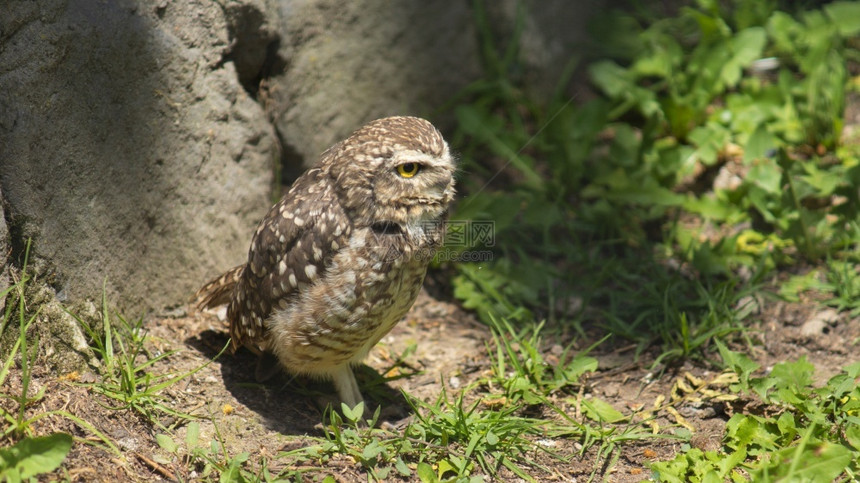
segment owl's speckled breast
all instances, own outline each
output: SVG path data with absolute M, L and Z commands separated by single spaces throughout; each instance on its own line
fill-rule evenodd
M 432 234 L 420 229 L 396 234 L 379 234 L 368 228 L 355 229 L 349 243 L 334 259 L 318 282 L 299 295 L 297 300 L 286 309 L 275 312 L 268 325 L 273 337 L 269 346 L 287 368 L 294 372 L 310 374 L 323 374 L 345 363 L 358 363 L 379 340 L 393 328 L 412 306 L 419 292 L 434 250 L 442 244 L 442 233 Z

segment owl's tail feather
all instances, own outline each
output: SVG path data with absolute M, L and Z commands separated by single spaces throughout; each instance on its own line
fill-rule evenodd
M 191 303 L 195 307 L 200 310 L 226 304 L 230 301 L 234 287 L 237 285 L 245 265 L 235 267 L 209 282 L 197 291 Z

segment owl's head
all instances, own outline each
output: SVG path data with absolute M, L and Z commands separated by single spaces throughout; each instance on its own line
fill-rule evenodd
M 389 117 L 370 122 L 355 132 L 348 138 L 331 149 L 322 157 L 334 180 L 341 203 L 350 213 L 356 223 L 369 225 L 382 222 L 394 223 L 402 227 L 440 218 L 446 211 L 455 194 L 454 183 L 455 162 L 444 139 L 436 128 L 426 120 L 414 117 Z

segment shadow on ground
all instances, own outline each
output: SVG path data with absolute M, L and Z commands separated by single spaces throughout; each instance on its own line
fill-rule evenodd
M 267 380 L 261 382 L 255 377 L 258 363 L 277 365 L 277 360 L 269 354 L 261 360 L 249 351 L 242 349 L 231 355 L 228 350 L 219 358 L 221 376 L 224 387 L 237 401 L 259 415 L 266 429 L 286 435 L 308 434 L 322 436 L 319 426 L 329 408 L 339 406 L 332 384 L 327 381 L 318 381 L 276 370 Z M 384 377 L 371 367 L 362 364 L 354 370 L 368 405 L 372 410 L 381 405 L 379 421 L 395 424 L 412 414 L 411 409 L 401 392 L 389 385 Z M 226 332 L 209 329 L 185 340 L 186 344 L 199 352 L 208 359 L 215 359 L 230 340 Z

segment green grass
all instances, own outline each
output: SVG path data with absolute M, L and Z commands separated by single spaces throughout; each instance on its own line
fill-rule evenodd
M 222 437 L 217 424 L 214 425 L 215 431 L 215 438 L 206 443 L 200 441 L 200 428 L 197 421 L 192 421 L 187 426 L 184 439 L 181 443 L 177 443 L 172 437 L 164 433 L 155 434 L 157 445 L 169 454 L 171 458 L 155 457 L 160 463 L 167 464 L 178 463 L 180 467 L 195 469 L 204 481 L 212 481 L 216 478 L 223 483 L 259 481 L 284 481 L 279 476 L 270 474 L 266 459 L 261 459 L 257 468 L 250 469 L 250 454 L 246 452 L 231 455 Z
M 529 405 L 542 404 L 551 404 L 547 397 L 562 392 L 568 393 L 579 388 L 580 379 L 585 373 L 595 371 L 598 364 L 597 360 L 587 356 L 588 350 L 582 351 L 574 355 L 570 353 L 570 349 L 564 350 L 558 357 L 558 362 L 553 364 L 545 361 L 541 332 L 543 323 L 517 331 L 508 320 L 492 318 L 493 345 L 488 347 L 493 375 L 487 383 L 492 394 L 494 388 L 498 388 L 507 403 L 517 403 Z
M 15 282 L 1 296 L 7 300 L 0 330 L 0 339 L 9 331 L 17 329 L 17 334 L 0 367 L 0 387 L 8 388 L 7 382 L 14 373 L 21 390 L 14 394 L 0 389 L 0 398 L 12 402 L 12 410 L 5 404 L 0 407 L 0 418 L 3 422 L 0 441 L 11 443 L 8 447 L 0 447 L 0 477 L 9 481 L 19 481 L 53 471 L 62 464 L 74 443 L 91 445 L 102 448 L 121 460 L 126 458 L 112 439 L 86 419 L 67 410 L 34 411 L 33 407 L 46 397 L 46 384 L 36 393 L 32 394 L 33 369 L 39 361 L 39 339 L 35 330 L 31 330 L 39 317 L 41 308 L 27 303 L 27 287 L 33 281 L 27 270 L 28 245 L 21 273 L 14 272 Z M 176 351 L 155 355 L 146 350 L 147 339 L 141 323 L 128 324 L 122 316 L 111 317 L 104 298 L 101 316 L 101 332 L 95 331 L 84 318 L 71 314 L 90 337 L 91 347 L 101 363 L 99 370 L 100 379 L 92 383 L 75 383 L 121 403 L 117 406 L 104 405 L 105 410 L 131 410 L 144 417 L 150 424 L 165 429 L 160 419 L 163 415 L 174 418 L 173 427 L 196 417 L 176 410 L 166 403 L 167 399 L 164 390 L 206 367 L 211 361 L 181 374 L 160 374 L 151 370 L 156 363 L 173 355 Z M 74 437 L 61 431 L 40 436 L 39 422 L 59 418 L 69 420 L 92 437 Z M 233 470 L 229 464 L 218 468 L 225 472 Z M 17 371 L 11 370 L 17 364 Z
M 17 406 L 17 410 L 13 414 L 3 409 L 3 416 L 9 426 L 2 436 L 12 435 L 20 437 L 30 433 L 30 426 L 36 420 L 27 418 L 27 406 L 44 398 L 44 389 L 34 395 L 30 395 L 31 372 L 38 353 L 38 339 L 32 340 L 28 337 L 28 332 L 38 315 L 38 310 L 30 316 L 27 312 L 27 308 L 24 294 L 28 280 L 26 268 L 22 271 L 20 279 L 7 290 L 4 296 L 11 295 L 15 296 L 8 299 L 3 321 L 1 335 L 12 326 L 13 320 L 17 319 L 18 335 L 0 370 L 0 385 L 4 384 L 9 376 L 11 366 L 18 360 L 20 367 L 21 375 L 20 379 L 21 389 L 20 394 L 11 395 L 3 393 L 3 397 L 12 400 Z
M 824 303 L 840 311 L 846 311 L 852 316 L 860 315 L 860 274 L 857 269 L 857 257 L 850 257 L 844 260 L 827 260 L 826 264 L 800 275 L 795 275 L 791 277 L 780 287 L 779 294 L 783 299 L 796 302 L 800 300 L 800 296 L 805 293 L 815 293 L 825 298 Z
M 15 281 L 0 297 L 7 299 L 0 330 L 0 339 L 17 326 L 17 337 L 2 361 L 0 372 L 0 398 L 14 405 L 10 407 L 5 404 L 0 405 L 0 419 L 3 423 L 0 442 L 11 443 L 8 447 L 0 447 L 0 478 L 9 481 L 19 481 L 32 478 L 40 474 L 51 472 L 61 465 L 71 449 L 73 441 L 84 444 L 98 445 L 122 459 L 120 451 L 108 437 L 89 422 L 65 410 L 55 410 L 35 412 L 31 408 L 46 396 L 44 387 L 35 394 L 31 394 L 32 372 L 37 360 L 39 349 L 38 337 L 31 336 L 31 329 L 39 314 L 39 307 L 31 313 L 26 300 L 27 286 L 31 279 L 27 270 L 30 245 L 28 241 L 25 253 L 25 258 L 20 272 L 13 272 Z M 36 435 L 36 428 L 40 421 L 58 418 L 67 419 L 95 437 L 98 443 L 85 438 L 75 437 L 63 432 L 56 432 L 42 436 Z M 16 393 L 8 392 L 12 366 L 17 363 L 18 368 L 17 375 L 20 391 Z
M 129 409 L 139 414 L 153 424 L 165 430 L 160 418 L 170 417 L 176 425 L 195 418 L 195 416 L 178 411 L 165 402 L 164 390 L 197 373 L 223 354 L 227 347 L 222 348 L 218 355 L 206 363 L 180 374 L 170 373 L 156 373 L 151 370 L 157 363 L 174 355 L 178 351 L 169 351 L 155 355 L 146 349 L 146 333 L 141 319 L 130 325 L 121 315 L 111 316 L 106 298 L 102 297 L 101 330 L 97 330 L 86 320 L 71 313 L 89 337 L 92 349 L 99 358 L 102 364 L 100 371 L 101 379 L 97 382 L 85 385 L 92 390 L 118 402 L 118 406 L 109 406 L 108 409 Z

